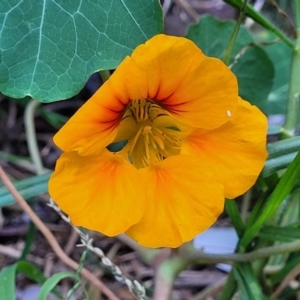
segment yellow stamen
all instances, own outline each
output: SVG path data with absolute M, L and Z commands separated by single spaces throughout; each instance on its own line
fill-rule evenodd
M 133 118 L 136 125 L 136 132 L 133 137 L 129 140 L 127 145 L 120 152 L 126 152 L 130 161 L 138 168 L 143 168 L 155 164 L 169 156 L 180 153 L 181 133 L 177 128 L 175 118 L 172 116 L 155 102 L 155 100 L 143 99 L 131 101 L 126 110 L 123 116 L 123 120 L 126 118 Z M 162 121 L 161 123 L 159 117 L 163 117 Z M 167 128 L 162 124 L 168 124 Z
M 131 144 L 130 155 L 132 155 L 133 150 L 141 133 L 143 129 L 143 127 L 141 127 L 138 131 L 134 138 L 134 139 Z
M 162 150 L 164 150 L 165 146 L 164 148 L 164 143 L 163 142 L 158 136 L 154 135 L 152 137 L 155 142 L 160 148 Z

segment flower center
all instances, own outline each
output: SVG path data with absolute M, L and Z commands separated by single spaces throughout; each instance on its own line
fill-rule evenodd
M 128 138 L 128 142 L 124 148 L 120 152 L 121 154 L 125 154 L 136 168 L 140 168 L 147 167 L 152 164 L 156 164 L 169 156 L 179 154 L 181 146 L 181 132 L 179 131 L 176 119 L 158 104 L 154 100 L 148 99 L 141 99 L 131 101 L 126 110 L 123 116 L 119 132 L 131 132 L 131 136 Z

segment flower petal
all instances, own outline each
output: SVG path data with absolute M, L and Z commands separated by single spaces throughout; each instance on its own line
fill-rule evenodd
M 120 91 L 127 90 L 127 94 L 130 99 L 142 99 L 149 98 L 158 100 L 163 107 L 183 122 L 191 126 L 209 129 L 215 128 L 223 124 L 228 121 L 227 110 L 234 114 L 238 101 L 238 89 L 236 77 L 221 60 L 205 56 L 199 48 L 192 42 L 185 38 L 162 35 L 157 35 L 144 44 L 137 47 L 129 59 L 129 67 L 126 71 L 123 67 L 123 73 L 118 82 L 114 82 L 115 89 Z M 126 83 L 120 79 L 128 78 Z
M 209 131 L 198 129 L 193 129 L 183 141 L 182 146 L 182 154 L 194 155 L 201 160 L 205 169 L 214 171 L 216 178 L 224 183 L 225 197 L 232 199 L 246 192 L 255 182 L 264 165 L 267 155 L 266 146 L 267 124 L 267 119 L 258 108 L 241 99 L 235 116 L 228 122 L 219 128 Z
M 126 73 L 130 67 L 129 57 L 126 57 L 121 63 L 118 68 L 111 76 L 96 92 L 70 119 L 60 130 L 54 137 L 55 144 L 65 152 L 76 151 L 81 155 L 92 155 L 99 154 L 108 144 L 124 139 L 118 137 L 122 134 L 117 135 L 124 112 L 127 105 L 131 100 L 128 95 L 126 89 L 121 85 L 126 85 L 127 76 Z M 113 140 L 117 137 L 116 141 Z
M 97 154 L 115 139 L 126 106 L 132 100 L 152 98 L 158 101 L 160 105 L 184 123 L 194 127 L 210 129 L 218 127 L 228 121 L 227 111 L 234 115 L 237 104 L 237 97 L 238 91 L 236 78 L 230 70 L 218 59 L 206 57 L 196 45 L 188 39 L 163 35 L 157 35 L 144 44 L 137 47 L 130 57 L 126 57 L 109 79 L 75 114 L 54 137 L 55 143 L 65 152 L 76 151 L 81 155 L 93 155 Z M 116 140 L 124 139 L 119 135 Z
M 49 191 L 51 196 L 57 203 L 63 211 L 69 215 L 73 224 L 77 226 L 82 226 L 89 229 L 98 231 L 109 236 L 113 236 L 124 232 L 131 226 L 140 220 L 144 211 L 145 201 L 144 190 L 142 187 L 138 172 L 130 163 L 121 157 L 104 150 L 101 155 L 93 156 L 79 156 L 74 152 L 64 153 L 57 161 L 56 169 L 49 182 Z
M 70 119 L 60 130 L 54 137 L 55 144 L 65 152 L 76 151 L 81 155 L 94 155 L 99 153 L 109 144 L 114 140 L 118 130 L 124 108 L 124 104 L 116 97 L 107 83 L 105 83 Z
M 163 161 L 159 165 L 139 170 L 140 174 L 144 179 L 145 183 L 148 187 L 146 191 L 146 207 L 145 212 L 140 222 L 130 228 L 126 233 L 140 244 L 147 247 L 177 247 L 183 243 L 192 239 L 199 233 L 205 230 L 212 225 L 223 210 L 224 200 L 223 187 L 213 178 L 211 172 L 203 173 L 202 168 L 202 163 L 193 157 L 180 155 L 170 157 Z

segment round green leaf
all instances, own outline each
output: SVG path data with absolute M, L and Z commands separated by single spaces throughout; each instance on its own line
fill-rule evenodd
M 211 56 L 216 57 L 222 59 L 224 55 L 226 47 L 228 46 L 231 35 L 235 26 L 235 21 L 232 20 L 228 21 L 222 21 L 215 18 L 209 15 L 203 15 L 197 24 L 190 26 L 186 37 L 194 42 L 207 56 Z M 243 27 L 241 27 L 238 34 L 231 58 L 231 62 L 238 52 L 244 47 L 253 41 L 251 34 Z
M 275 70 L 275 74 L 274 83 L 271 92 L 268 97 L 266 105 L 266 109 L 268 114 L 284 114 L 286 110 L 286 104 L 288 96 L 288 91 L 290 75 L 291 61 L 292 55 L 292 51 L 287 45 L 282 42 L 279 42 L 272 45 L 265 47 L 265 49 L 268 54 L 274 65 Z
M 68 98 L 78 93 L 90 75 L 97 70 L 110 69 L 116 68 L 125 56 L 131 53 L 134 48 L 162 30 L 162 13 L 158 0 L 135 0 L 92 0 L 88 1 L 76 0 L 0 0 L 0 90 L 5 94 L 15 98 L 21 98 L 27 95 L 44 102 L 48 102 Z
M 249 101 L 257 106 L 266 113 L 267 111 L 267 98 L 271 90 L 273 84 L 274 72 L 274 68 L 272 63 L 265 51 L 260 47 L 256 45 L 252 45 L 240 58 L 237 63 L 233 66 L 232 70 L 238 78 L 239 89 L 239 93 L 242 98 Z

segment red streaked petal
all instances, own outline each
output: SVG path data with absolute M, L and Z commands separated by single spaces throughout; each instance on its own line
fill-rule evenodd
M 162 35 L 157 35 L 142 45 L 138 46 L 130 57 L 126 74 L 128 79 L 125 84 L 119 81 L 119 90 L 125 90 L 130 99 L 140 99 L 147 98 L 156 99 L 158 103 L 175 116 L 181 121 L 191 126 L 201 128 L 212 129 L 218 127 L 228 121 L 228 111 L 233 115 L 236 109 L 238 102 L 238 89 L 236 77 L 221 60 L 205 56 L 199 48 L 192 42 L 185 38 Z
M 81 155 L 94 155 L 99 153 L 109 144 L 113 141 L 116 136 L 124 108 L 124 104 L 116 97 L 107 84 L 104 84 L 69 120 L 54 137 L 55 144 L 65 152 L 76 151 Z

